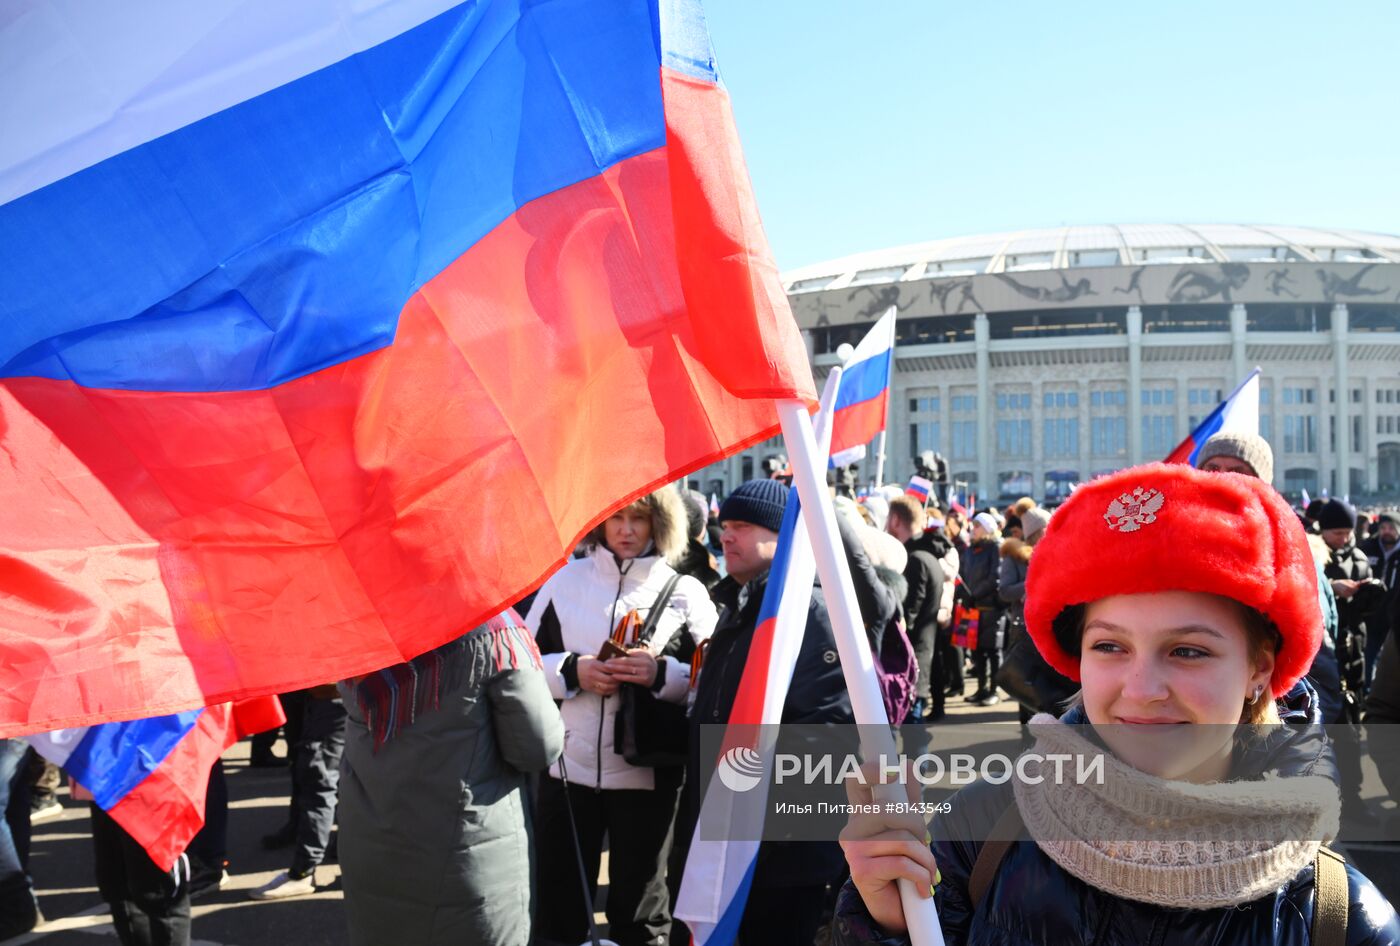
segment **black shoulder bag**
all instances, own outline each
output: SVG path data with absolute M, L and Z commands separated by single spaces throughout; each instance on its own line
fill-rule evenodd
M 650 767 L 680 766 L 685 764 L 688 744 L 688 728 L 685 703 L 675 704 L 659 699 L 651 688 L 625 682 L 618 689 L 619 705 L 616 715 L 614 737 L 615 749 L 630 765 Z M 661 590 L 637 636 L 636 643 L 645 646 L 650 640 L 681 576 L 677 574 L 672 576 Z M 688 637 L 687 629 L 682 628 L 680 633 Z

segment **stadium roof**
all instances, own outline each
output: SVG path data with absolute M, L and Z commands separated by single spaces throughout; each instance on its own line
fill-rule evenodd
M 1400 236 L 1354 231 L 1291 226 L 1226 224 L 1122 224 L 1069 226 L 958 237 L 861 253 L 788 271 L 781 275 L 785 288 L 791 293 L 939 277 L 1122 265 L 1271 261 L 1348 262 L 1400 262 Z

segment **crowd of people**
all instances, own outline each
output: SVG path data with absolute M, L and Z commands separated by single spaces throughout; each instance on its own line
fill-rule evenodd
M 1375 824 L 1359 795 L 1363 727 L 1400 721 L 1400 515 L 1363 516 L 1337 498 L 1294 509 L 1271 487 L 1272 452 L 1258 436 L 1212 437 L 1190 467 L 1140 466 L 1085 484 L 1053 512 L 1027 497 L 998 510 L 925 501 L 894 487 L 836 500 L 839 531 L 892 722 L 939 725 L 954 700 L 984 706 L 1014 699 L 1028 744 L 1079 753 L 1094 739 L 1112 755 L 1115 795 L 1082 787 L 975 784 L 957 794 L 948 818 L 856 814 L 839 839 L 762 843 L 737 935 L 744 945 L 892 944 L 910 941 L 896 881 L 909 880 L 934 900 L 949 944 L 1300 943 L 1324 927 L 1338 944 L 1400 943 L 1396 914 L 1368 880 L 1325 848 L 1340 823 Z M 291 765 L 287 822 L 262 843 L 289 851 L 287 869 L 250 896 L 273 901 L 315 893 L 319 864 L 338 856 L 352 944 L 577 944 L 597 935 L 593 908 L 607 851 L 606 935 L 620 946 L 689 944 L 689 930 L 674 912 L 703 793 L 700 727 L 728 722 L 759 618 L 790 487 L 778 478 L 740 484 L 714 514 L 700 493 L 670 485 L 642 496 L 597 525 L 568 563 L 516 607 L 427 654 L 371 675 L 285 696 L 287 759 L 273 755 L 274 732 L 253 739 L 252 766 Z M 227 791 L 218 765 L 209 785 L 208 826 L 191 846 L 184 875 L 147 871 L 133 890 L 102 883 L 124 943 L 189 943 L 190 901 L 226 882 Z M 25 867 L 29 823 L 53 812 L 55 776 L 12 740 L 0 753 L 10 829 L 0 833 L 0 902 L 7 936 L 34 926 L 39 914 Z M 782 722 L 852 724 L 854 717 L 821 584 L 815 584 Z M 1225 737 L 1186 757 L 1145 752 L 1137 735 L 1184 723 L 1275 724 L 1333 723 L 1331 741 L 1300 725 L 1253 743 Z M 95 854 L 104 863 L 133 856 L 94 805 Z M 1224 828 L 1264 810 L 1283 831 L 1279 838 L 1244 838 Z M 1189 828 L 1146 829 L 1136 816 L 1150 810 L 1189 821 Z M 1391 793 L 1400 787 L 1400 759 L 1377 760 Z M 853 803 L 870 801 L 870 787 L 850 785 Z M 1118 828 L 1143 832 L 1110 845 Z

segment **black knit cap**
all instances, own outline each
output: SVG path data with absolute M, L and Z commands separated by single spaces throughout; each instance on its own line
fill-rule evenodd
M 1340 528 L 1355 528 L 1357 520 L 1357 515 L 1353 507 L 1341 500 L 1333 498 L 1326 501 L 1318 513 L 1317 520 L 1321 529 L 1326 530 Z
M 772 479 L 753 479 L 740 484 L 721 504 L 718 517 L 721 523 L 728 521 L 747 522 L 776 532 L 780 531 L 790 488 L 780 481 Z

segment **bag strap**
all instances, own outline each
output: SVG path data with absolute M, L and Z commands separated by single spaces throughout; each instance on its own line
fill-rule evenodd
M 1315 900 L 1310 942 L 1315 946 L 1344 946 L 1349 918 L 1349 892 L 1344 857 L 1325 846 L 1320 846 L 1315 862 Z
M 1017 841 L 1025 827 L 1014 799 L 1012 803 L 1000 816 L 988 838 L 979 850 L 969 881 L 968 889 L 972 907 L 975 911 L 989 888 L 1010 846 Z
M 674 573 L 668 579 L 652 605 L 647 617 L 637 635 L 637 644 L 646 645 L 650 640 L 659 622 L 661 615 L 665 610 L 674 590 L 682 576 L 678 573 Z

